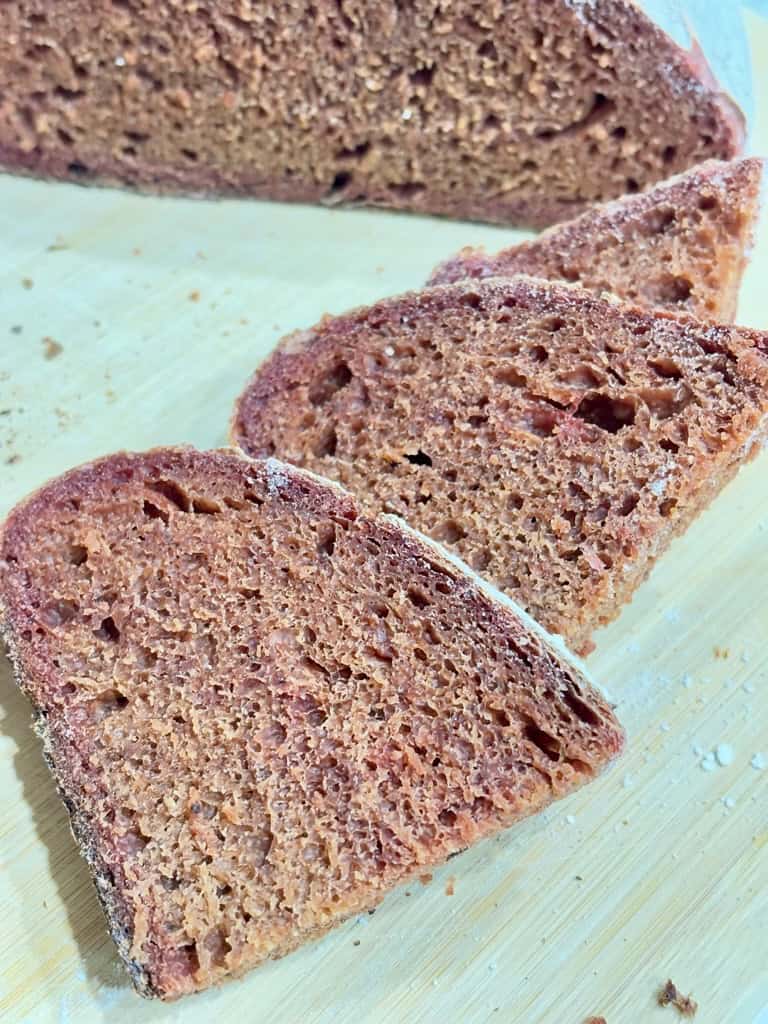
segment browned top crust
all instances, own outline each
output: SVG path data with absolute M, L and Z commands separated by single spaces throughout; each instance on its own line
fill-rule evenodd
M 630 195 L 587 211 L 579 218 L 546 231 L 533 240 L 510 246 L 493 255 L 469 247 L 434 269 L 429 284 L 442 284 L 467 278 L 506 277 L 521 273 L 548 279 L 575 282 L 595 292 L 607 292 L 632 302 L 729 322 L 735 318 L 739 286 L 753 240 L 759 208 L 763 160 L 750 158 L 731 162 L 710 161 L 638 195 Z
M 0 164 L 11 169 L 72 180 L 117 182 L 145 189 L 241 194 L 330 203 L 363 203 L 461 217 L 540 226 L 573 216 L 594 202 L 637 190 L 708 158 L 729 158 L 741 151 L 744 117 L 720 89 L 696 52 L 685 53 L 630 0 L 512 0 L 436 2 L 293 0 L 277 4 L 254 0 L 157 0 L 153 2 L 89 3 L 84 0 L 12 0 L 3 4 L 0 46 Z
M 589 780 L 622 746 L 622 732 L 605 701 L 538 630 L 443 553 L 390 518 L 370 519 L 341 489 L 277 462 L 252 462 L 233 452 L 160 449 L 139 455 L 118 454 L 72 471 L 44 488 L 11 513 L 0 538 L 0 615 L 22 687 L 35 705 L 49 760 L 71 814 L 75 833 L 91 866 L 120 951 L 143 993 L 172 999 L 281 954 L 348 916 L 376 905 L 389 888 Z
M 407 294 L 320 323 L 315 329 L 288 337 L 255 374 L 237 403 L 231 437 L 251 455 L 273 454 L 341 481 L 370 508 L 397 512 L 423 532 L 449 545 L 471 565 L 581 651 L 589 650 L 593 628 L 615 616 L 673 535 L 681 530 L 761 441 L 765 427 L 768 345 L 765 333 L 644 310 L 599 298 L 577 287 L 519 277 L 462 282 Z

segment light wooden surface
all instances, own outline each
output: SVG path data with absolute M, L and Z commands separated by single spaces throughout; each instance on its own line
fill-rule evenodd
M 768 771 L 750 766 L 755 754 L 768 755 L 768 453 L 750 465 L 674 548 L 619 621 L 603 632 L 590 666 L 615 698 L 631 740 L 624 760 L 594 786 L 436 871 L 431 884 L 398 891 L 373 916 L 349 923 L 331 936 L 220 990 L 167 1006 L 144 1003 L 128 988 L 29 724 L 29 711 L 0 658 L 0 1020 L 11 1022 L 173 1021 L 314 1022 L 519 1022 L 523 1024 L 579 1024 L 592 1013 L 612 1024 L 672 1023 L 677 1014 L 655 1006 L 654 993 L 668 976 L 698 999 L 701 1024 L 768 1023 Z M 387 215 L 256 204 L 154 200 L 4 178 L 0 191 L 0 515 L 32 488 L 70 466 L 110 450 L 186 441 L 205 447 L 223 443 L 231 403 L 249 372 L 284 331 L 310 324 L 321 315 L 420 284 L 436 261 L 465 243 L 499 246 L 515 237 L 510 231 Z M 763 229 L 743 293 L 741 321 L 768 329 L 768 222 Z M 752 39 L 761 74 L 756 150 L 768 152 L 768 25 L 751 18 Z M 706 772 L 701 760 L 721 742 L 733 747 L 733 763 Z

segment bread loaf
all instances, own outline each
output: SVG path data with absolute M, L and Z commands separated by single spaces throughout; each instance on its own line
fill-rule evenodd
M 620 304 L 572 286 L 521 277 L 460 282 L 408 294 L 320 322 L 314 329 L 287 337 L 256 373 L 237 402 L 231 436 L 251 456 L 275 455 L 340 481 L 370 508 L 399 513 L 418 529 L 443 542 L 582 654 L 591 650 L 593 629 L 617 615 L 674 535 L 680 533 L 761 442 L 768 427 L 768 335 Z
M 282 954 L 348 917 L 375 906 L 390 888 L 588 781 L 621 749 L 622 732 L 605 701 L 537 625 L 454 560 L 392 518 L 368 518 L 342 489 L 274 461 L 254 463 L 233 452 L 160 449 L 142 455 L 113 455 L 52 482 L 11 513 L 0 538 L 0 618 L 20 684 L 34 705 L 45 753 L 70 812 L 74 835 L 90 865 L 118 947 L 141 993 L 172 999 Z
M 502 3 L 375 0 L 294 0 L 281 4 L 243 0 L 85 2 L 81 0 L 7 0 L 0 7 L 0 164 L 8 169 L 79 182 L 113 182 L 150 190 L 230 194 L 327 203 L 361 203 L 467 218 L 540 226 L 574 216 L 591 203 L 635 191 L 708 158 L 729 158 L 740 151 L 745 131 L 742 113 L 707 63 L 698 39 L 676 31 L 692 17 L 663 26 L 630 0 L 512 0 Z M 741 63 L 735 10 L 716 39 L 726 70 Z
M 521 273 L 553 280 L 573 281 L 597 293 L 606 291 L 627 300 L 705 318 L 729 321 L 735 319 L 740 282 L 753 241 L 759 207 L 763 169 L 762 159 L 750 158 L 726 163 L 711 161 L 660 184 L 642 195 L 633 195 L 596 207 L 575 220 L 551 228 L 532 240 L 502 250 L 494 255 L 469 247 L 435 269 L 429 284 L 442 284 L 467 278 L 506 277 Z

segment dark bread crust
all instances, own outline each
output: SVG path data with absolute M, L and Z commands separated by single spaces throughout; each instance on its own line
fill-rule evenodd
M 229 436 L 251 456 L 274 454 L 344 482 L 369 508 L 394 510 L 423 532 L 445 541 L 582 655 L 591 651 L 593 629 L 612 620 L 664 551 L 764 441 L 768 425 L 768 340 L 762 332 L 705 323 L 680 314 L 654 312 L 597 297 L 576 286 L 517 277 L 461 282 L 407 294 L 321 322 L 314 329 L 289 335 L 252 377 L 236 404 Z M 624 432 L 623 415 L 635 417 Z
M 36 703 L 33 680 L 24 669 L 20 643 L 14 630 L 0 593 L 0 642 L 4 645 L 13 670 L 14 680 L 19 688 L 31 702 L 33 711 L 33 728 L 41 740 L 43 757 L 56 785 L 57 790 L 68 812 L 70 827 L 76 846 L 89 867 L 98 899 L 106 918 L 107 927 L 134 987 L 140 995 L 150 998 L 159 994 L 153 989 L 148 972 L 130 953 L 132 932 L 131 917 L 112 872 L 100 852 L 98 838 L 87 813 L 81 805 L 81 791 L 71 771 L 71 766 L 43 709 Z
M 7 100 L 0 116 L 0 166 L 14 171 L 83 183 L 120 184 L 146 191 L 249 196 L 290 201 L 371 206 L 539 227 L 576 215 L 592 203 L 638 189 L 707 158 L 729 158 L 742 150 L 744 117 L 722 92 L 696 48 L 687 54 L 629 0 L 605 0 L 579 5 L 561 0 L 523 0 L 495 7 L 464 0 L 446 12 L 428 0 L 412 4 L 289 4 L 272 19 L 269 8 L 254 2 L 200 3 L 180 14 L 173 1 L 105 12 L 79 0 L 63 1 L 52 20 L 43 0 L 19 0 L 7 6 L 7 49 L 0 48 L 0 88 Z M 623 139 L 635 146 L 625 154 Z
M 38 524 L 49 524 L 60 516 L 93 516 L 78 505 L 107 508 L 110 493 L 124 494 L 159 476 L 188 487 L 193 495 L 240 494 L 244 480 L 259 493 L 271 494 L 287 507 L 304 509 L 313 519 L 332 518 L 350 523 L 374 544 L 396 547 L 404 580 L 420 565 L 447 585 L 470 619 L 482 623 L 483 636 L 494 637 L 494 649 L 514 634 L 516 644 L 530 644 L 531 658 L 542 656 L 561 681 L 576 710 L 568 754 L 575 766 L 556 770 L 520 791 L 519 799 L 501 813 L 478 823 L 474 832 L 460 834 L 430 855 L 416 859 L 400 881 L 417 876 L 427 866 L 446 859 L 483 834 L 499 829 L 583 783 L 622 748 L 623 735 L 608 706 L 573 665 L 563 661 L 536 629 L 529 626 L 447 556 L 391 519 L 366 520 L 349 494 L 323 480 L 277 463 L 254 463 L 232 450 L 200 454 L 190 449 L 160 449 L 139 455 L 115 455 L 76 469 L 44 487 L 11 512 L 0 537 L 0 561 L 5 569 L 0 588 L 0 627 L 7 641 L 20 687 L 33 703 L 48 762 L 70 814 L 74 837 L 92 871 L 109 927 L 137 990 L 143 995 L 169 999 L 247 970 L 262 959 L 281 956 L 300 944 L 324 933 L 348 916 L 376 906 L 390 884 L 360 883 L 333 915 L 298 926 L 224 969 L 221 965 L 179 976 L 162 943 L 164 931 L 160 909 L 145 898 L 137 907 L 136 890 L 128 880 L 132 861 L 116 834 L 105 833 L 96 813 L 110 798 L 108 777 L 101 778 L 89 764 L 89 748 L 78 732 L 80 719 L 66 716 L 69 703 L 76 710 L 77 695 L 58 661 L 67 651 L 50 630 L 43 628 L 44 610 L 35 607 L 38 569 L 27 555 L 36 545 Z M 137 933 L 146 936 L 137 950 Z
M 446 284 L 467 278 L 509 277 L 519 274 L 576 283 L 597 293 L 608 292 L 629 302 L 730 322 L 735 318 L 740 282 L 753 241 L 759 209 L 763 163 L 758 157 L 728 162 L 710 161 L 657 185 L 643 194 L 627 196 L 588 211 L 576 219 L 549 229 L 534 239 L 489 254 L 480 249 L 466 248 L 434 269 L 428 285 Z

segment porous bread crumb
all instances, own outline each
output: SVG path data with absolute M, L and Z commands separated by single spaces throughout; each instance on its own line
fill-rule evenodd
M 591 650 L 593 629 L 614 617 L 673 537 L 679 534 L 736 471 L 744 457 L 744 438 L 768 430 L 768 337 L 763 333 L 609 304 L 576 287 L 523 278 L 460 282 L 388 299 L 290 336 L 260 367 L 236 403 L 231 439 L 253 457 L 275 455 L 345 484 L 372 510 L 392 512 L 451 550 L 581 654 Z M 663 475 L 667 482 L 662 496 L 649 485 Z
M 616 297 L 641 304 L 726 321 L 734 319 L 739 286 L 751 245 L 759 209 L 763 162 L 757 157 L 728 163 L 711 162 L 662 183 L 642 195 L 630 195 L 590 210 L 572 222 L 556 226 L 536 238 L 489 255 L 480 250 L 466 249 L 434 270 L 429 281 L 433 285 L 469 278 L 507 277 L 522 273 L 549 279 L 576 282 L 600 295 Z M 665 484 L 663 477 L 652 484 L 662 494 Z
M 229 451 L 207 453 L 173 449 L 109 457 L 53 482 L 10 515 L 0 541 L 0 601 L 20 681 L 38 707 L 48 754 L 73 816 L 73 829 L 93 868 L 119 948 L 142 992 L 170 998 L 249 968 L 376 904 L 394 883 L 422 875 L 472 842 L 588 780 L 621 746 L 622 734 L 607 705 L 579 673 L 507 606 L 479 589 L 469 575 L 391 520 L 366 518 L 344 490 L 274 461 L 255 463 Z
M 167 2 L 111 7 L 72 0 L 53 17 L 17 0 L 4 5 L 4 44 L 0 49 L 0 87 L 5 102 L 0 141 L 6 166 L 48 177 L 127 184 L 141 188 L 386 207 L 540 226 L 573 215 L 598 200 L 634 191 L 710 157 L 730 157 L 741 149 L 745 133 L 742 115 L 714 81 L 634 3 L 606 0 L 575 11 L 570 3 L 529 0 L 491 4 L 457 0 L 447 8 L 430 0 L 322 6 L 299 0 L 287 8 L 254 0 L 200 0 L 179 6 Z

